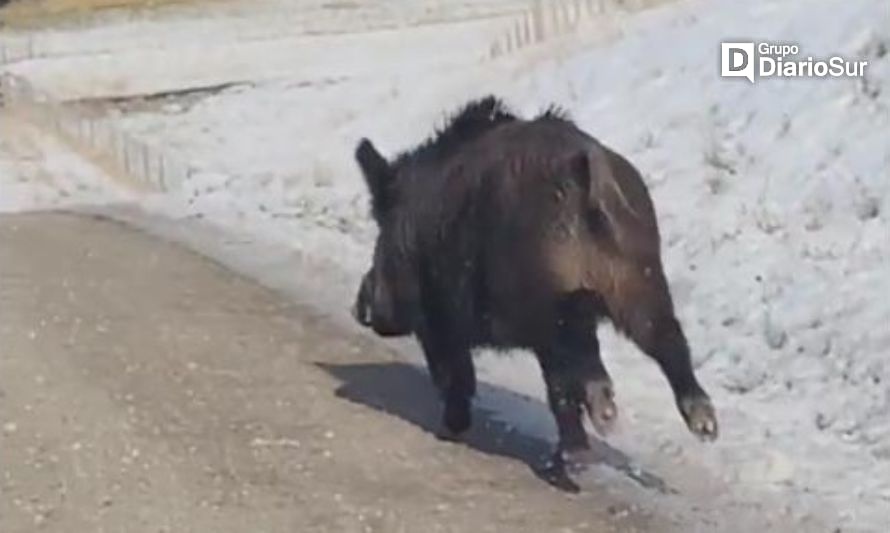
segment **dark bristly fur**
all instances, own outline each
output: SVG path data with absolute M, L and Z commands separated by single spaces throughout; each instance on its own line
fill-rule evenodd
M 371 192 L 374 215 L 380 230 L 371 267 L 363 279 L 355 305 L 356 318 L 382 335 L 416 335 L 423 349 L 433 380 L 444 398 L 443 430 L 455 436 L 470 425 L 470 403 L 476 387 L 471 349 L 481 345 L 532 349 L 540 362 L 560 436 L 560 451 L 573 451 L 589 446 L 580 415 L 586 410 L 598 432 L 607 432 L 617 415 L 610 378 L 600 358 L 595 326 L 606 318 L 657 362 L 671 385 L 679 409 L 691 430 L 705 440 L 717 437 L 717 422 L 709 398 L 694 376 L 685 336 L 676 317 L 660 259 L 660 241 L 655 211 L 643 181 L 632 164 L 579 129 L 564 110 L 551 106 L 531 121 L 516 117 L 500 100 L 492 96 L 468 103 L 426 142 L 388 162 L 366 138 L 359 144 L 355 155 Z
M 550 104 L 552 105 L 547 106 L 541 115 L 539 115 L 539 118 L 560 120 L 571 123 L 572 121 L 569 112 L 565 109 L 555 104 Z
M 489 96 L 468 103 L 451 117 L 444 127 L 435 132 L 426 142 L 415 148 L 398 155 L 393 162 L 394 167 L 408 164 L 433 161 L 446 157 L 466 143 L 495 127 L 501 124 L 517 120 L 516 116 L 507 108 L 501 100 L 493 96 Z

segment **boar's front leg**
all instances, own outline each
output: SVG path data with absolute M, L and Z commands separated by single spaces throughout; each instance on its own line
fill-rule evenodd
M 422 347 L 430 374 L 442 398 L 444 406 L 442 417 L 442 426 L 438 434 L 440 438 L 454 440 L 471 426 L 471 402 L 476 390 L 476 375 L 469 344 L 458 340 L 460 336 L 449 334 L 451 330 L 444 327 L 445 321 L 430 324 L 416 333 Z

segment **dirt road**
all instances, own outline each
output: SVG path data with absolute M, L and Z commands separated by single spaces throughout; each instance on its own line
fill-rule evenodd
M 51 23 L 59 23 L 77 16 L 81 16 L 104 10 L 120 10 L 153 9 L 170 4 L 179 4 L 198 1 L 211 2 L 221 0 L 33 0 L 23 1 L 9 0 L 5 2 L 0 0 L 0 7 L 7 3 L 6 9 L 0 13 L 0 22 L 15 28 L 45 26 Z
M 232 273 L 194 253 L 110 221 L 61 213 L 0 216 L 0 493 L 0 530 L 9 533 L 37 531 L 265 532 L 282 531 L 664 531 L 668 525 L 611 494 L 586 494 L 575 498 L 546 486 L 520 461 L 437 440 L 424 428 L 435 419 L 435 400 L 422 375 L 372 339 L 343 331 L 316 313 Z

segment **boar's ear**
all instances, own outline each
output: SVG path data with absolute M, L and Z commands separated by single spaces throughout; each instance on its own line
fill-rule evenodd
M 361 169 L 371 194 L 375 210 L 378 211 L 390 202 L 388 198 L 394 171 L 384 157 L 379 153 L 370 140 L 363 138 L 359 143 L 355 152 L 356 161 Z

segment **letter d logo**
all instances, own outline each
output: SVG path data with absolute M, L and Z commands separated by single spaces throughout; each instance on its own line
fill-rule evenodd
M 743 77 L 754 83 L 754 42 L 739 42 L 731 43 L 725 42 L 721 44 L 721 77 Z

